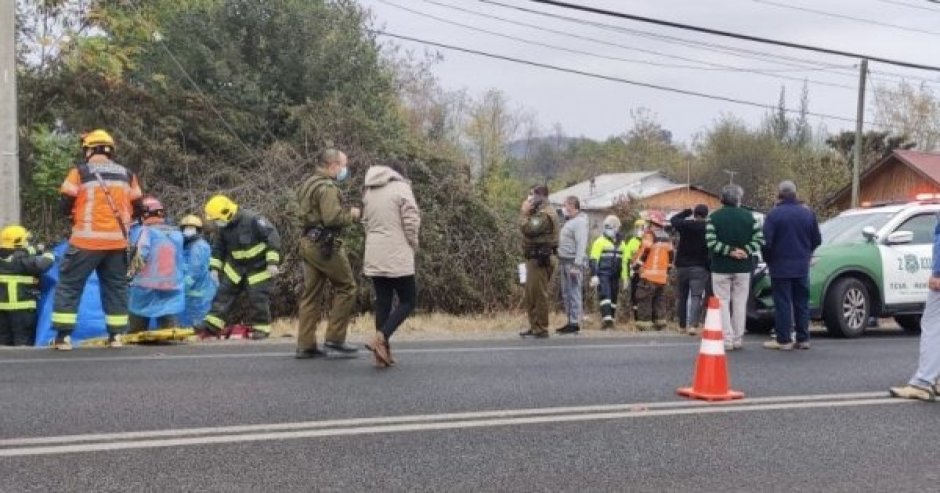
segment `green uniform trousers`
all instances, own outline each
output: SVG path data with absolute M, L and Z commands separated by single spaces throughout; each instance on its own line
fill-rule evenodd
M 0 310 L 0 346 L 31 346 L 35 344 L 35 335 L 37 318 L 35 310 L 25 309 L 19 310 Z
M 300 245 L 300 256 L 303 262 L 304 289 L 299 302 L 298 348 L 305 350 L 317 347 L 316 330 L 322 315 L 319 303 L 328 286 L 332 286 L 333 294 L 327 330 L 325 336 L 325 341 L 340 343 L 345 342 L 348 326 L 352 317 L 356 293 L 356 282 L 349 261 L 343 248 L 336 247 L 329 258 L 324 257 L 319 245 L 307 238 L 302 238 Z
M 637 307 L 637 327 L 643 329 L 647 329 L 654 326 L 659 329 L 663 328 L 666 324 L 667 315 L 667 309 L 665 293 L 666 291 L 666 285 L 662 285 L 651 282 L 645 279 L 641 279 L 638 284 L 636 297 Z
M 101 251 L 80 249 L 73 246 L 69 246 L 60 266 L 58 283 L 55 290 L 52 320 L 55 329 L 62 335 L 71 334 L 77 322 L 79 305 L 86 282 L 92 272 L 96 272 L 98 277 L 102 306 L 105 313 L 105 320 L 108 334 L 119 334 L 126 331 L 128 324 L 128 301 L 127 258 L 126 250 L 117 250 Z
M 536 333 L 547 333 L 549 324 L 550 304 L 550 290 L 552 276 L 557 266 L 557 258 L 552 256 L 548 266 L 540 266 L 537 259 L 527 259 L 526 265 L 525 305 L 527 312 L 530 329 Z

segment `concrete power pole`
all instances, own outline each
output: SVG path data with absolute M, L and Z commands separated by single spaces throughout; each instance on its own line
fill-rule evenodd
M 860 174 L 863 140 L 863 131 L 864 115 L 868 61 L 867 59 L 862 59 L 860 65 L 859 94 L 858 92 L 857 114 L 852 175 L 852 184 L 851 207 L 856 209 L 859 205 L 860 183 Z
M 0 0 L 0 226 L 20 221 L 20 192 L 17 135 L 17 102 L 14 29 L 15 2 L 11 0 Z

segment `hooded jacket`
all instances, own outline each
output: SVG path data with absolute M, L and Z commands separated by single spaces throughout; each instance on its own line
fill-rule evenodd
M 398 173 L 386 166 L 373 166 L 368 169 L 365 179 L 365 192 L 363 196 L 363 222 L 366 236 L 363 269 L 365 275 L 369 277 L 384 277 L 395 278 L 415 275 L 415 252 L 419 246 L 420 212 L 409 183 Z

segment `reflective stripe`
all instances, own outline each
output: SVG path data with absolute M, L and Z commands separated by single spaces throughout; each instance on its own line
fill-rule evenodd
M 73 325 L 77 323 L 77 313 L 69 313 L 53 312 L 51 319 L 53 323 L 64 324 L 68 324 Z
M 27 301 L 4 303 L 0 303 L 0 310 L 23 310 L 36 309 L 36 301 L 32 300 Z
M 129 192 L 131 187 L 129 183 L 125 181 L 121 180 L 110 180 L 104 179 L 105 186 L 109 188 L 119 188 Z M 95 178 L 94 180 L 81 184 L 81 188 L 90 191 L 95 188 L 101 188 L 101 184 Z
M 701 343 L 700 354 L 704 355 L 721 356 L 725 356 L 724 346 L 724 342 L 719 340 L 713 340 L 703 339 Z
M 271 329 L 271 326 L 266 324 L 262 324 L 264 325 L 253 325 L 252 328 L 256 331 L 267 333 L 270 333 Z
M 128 315 L 107 315 L 105 318 L 106 325 L 114 327 L 115 326 L 121 326 L 128 325 L 129 321 Z
M 220 329 L 224 329 L 226 323 L 222 319 L 211 314 L 210 314 L 205 317 L 205 322 L 214 327 Z
M 280 255 L 277 251 L 269 250 L 266 254 L 266 261 L 270 263 L 280 263 L 280 259 L 281 259 Z
M 79 238 L 101 239 L 110 240 L 124 240 L 123 232 L 105 232 L 90 230 L 90 226 L 83 230 L 81 229 L 73 231 L 72 236 Z
M 233 251 L 231 253 L 232 258 L 238 260 L 244 260 L 251 259 L 259 255 L 264 252 L 267 248 L 267 243 L 260 243 L 250 248 L 245 250 L 241 250 Z
M 50 260 L 55 260 L 55 257 L 53 253 L 47 252 L 42 255 L 43 258 L 46 258 Z
M 30 276 L 16 275 L 0 275 L 0 283 L 8 284 L 38 284 L 38 280 L 34 277 Z
M 210 267 L 218 269 L 222 268 L 223 264 L 221 260 L 216 258 L 211 258 L 209 263 Z
M 224 266 L 223 271 L 233 284 L 240 284 L 242 277 L 230 264 L 226 263 Z
M 600 301 L 600 306 L 609 305 L 611 304 L 611 300 L 607 299 L 605 299 Z
M 617 305 L 613 303 L 611 303 L 610 306 L 611 308 L 616 309 L 617 307 Z
M 607 321 L 614 321 L 614 318 L 611 316 L 604 316 L 602 320 L 606 322 Z
M 248 284 L 251 285 L 257 284 L 267 280 L 271 279 L 271 274 L 265 270 L 261 272 L 255 274 L 248 277 Z
M 67 181 L 62 184 L 60 191 L 64 194 L 74 197 L 78 195 L 79 191 L 79 187 L 70 181 Z

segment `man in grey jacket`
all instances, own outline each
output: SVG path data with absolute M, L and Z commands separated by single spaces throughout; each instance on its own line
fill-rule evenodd
M 563 209 L 566 221 L 561 230 L 559 238 L 558 255 L 560 262 L 560 274 L 563 299 L 567 316 L 567 324 L 555 331 L 560 334 L 573 334 L 579 332 L 582 309 L 583 273 L 588 261 L 587 256 L 589 233 L 588 217 L 580 211 L 580 200 L 574 196 L 568 196 L 565 201 Z

